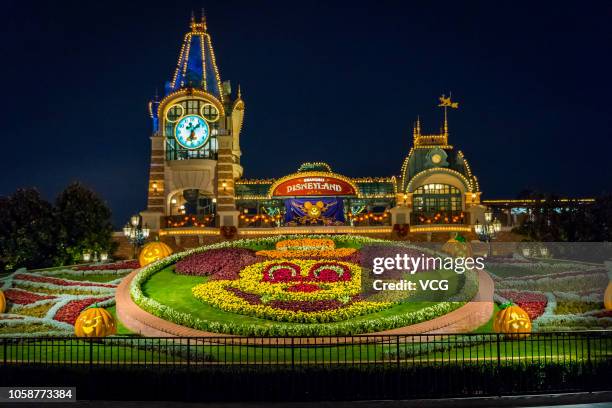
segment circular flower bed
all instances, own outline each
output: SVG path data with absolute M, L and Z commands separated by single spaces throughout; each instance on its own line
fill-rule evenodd
M 270 237 L 257 239 L 228 241 L 172 255 L 141 270 L 131 282 L 130 291 L 133 301 L 149 313 L 178 324 L 209 332 L 246 335 L 271 336 L 346 335 L 381 331 L 410 325 L 435 318 L 458 308 L 475 295 L 478 286 L 476 274 L 467 273 L 457 278 L 461 282 L 451 296 L 439 302 L 425 301 L 405 301 L 407 295 L 390 298 L 363 290 L 362 285 L 369 286 L 369 271 L 362 268 L 362 247 L 368 254 L 398 250 L 420 252 L 423 250 L 405 244 L 362 237 L 340 235 L 331 238 L 314 236 Z M 333 252 L 351 254 L 344 257 L 328 257 L 321 254 Z

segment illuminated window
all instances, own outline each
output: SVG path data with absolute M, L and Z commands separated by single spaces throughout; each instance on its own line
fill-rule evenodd
M 431 215 L 440 212 L 453 212 L 462 210 L 462 195 L 460 190 L 452 186 L 444 184 L 427 184 L 415 189 L 413 197 L 413 205 L 415 212 Z

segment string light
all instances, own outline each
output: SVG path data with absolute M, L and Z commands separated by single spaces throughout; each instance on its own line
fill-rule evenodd
M 167 217 L 166 219 L 167 223 L 167 227 L 171 227 L 174 228 L 179 227 L 183 227 L 190 223 L 194 227 L 203 227 L 207 225 L 213 218 L 213 216 L 206 216 L 200 219 L 195 216 L 186 216 L 177 221 L 177 217 Z

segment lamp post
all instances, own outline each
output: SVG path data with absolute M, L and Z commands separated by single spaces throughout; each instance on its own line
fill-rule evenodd
M 143 244 L 149 236 L 150 230 L 147 225 L 141 225 L 141 217 L 138 215 L 133 215 L 130 220 L 123 228 L 123 232 L 129 243 L 133 244 L 133 257 L 136 258 L 137 248 Z
M 491 241 L 495 238 L 497 233 L 501 231 L 501 222 L 497 218 L 493 218 L 493 212 L 488 208 L 484 215 L 485 217 L 485 222 L 481 225 L 478 220 L 477 220 L 474 226 L 474 230 L 478 237 L 480 241 L 488 243 L 488 256 L 492 255 L 491 254 Z

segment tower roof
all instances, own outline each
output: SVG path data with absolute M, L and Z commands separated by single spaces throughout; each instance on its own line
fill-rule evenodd
M 185 34 L 178 61 L 172 80 L 168 85 L 167 93 L 173 92 L 183 88 L 196 88 L 201 89 L 215 96 L 221 101 L 223 101 L 223 95 L 221 81 L 210 36 L 207 31 L 207 23 L 203 12 L 199 23 L 192 14 L 190 25 L 190 31 Z

